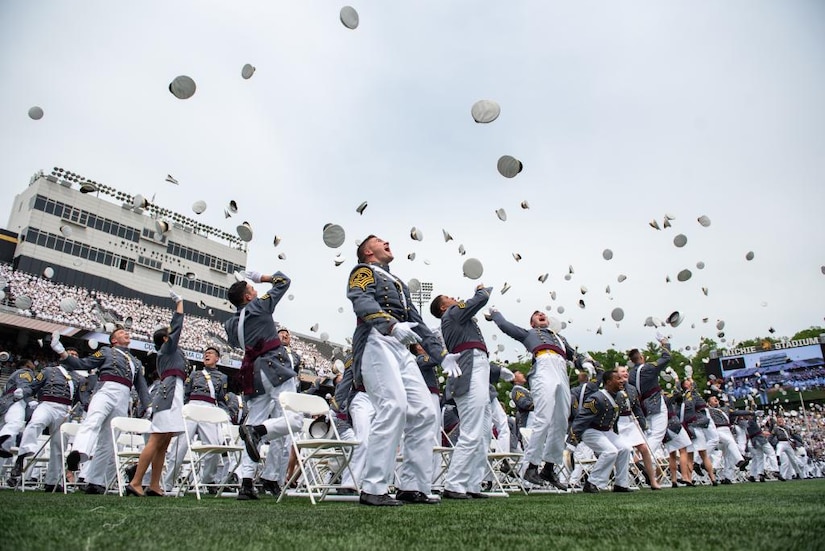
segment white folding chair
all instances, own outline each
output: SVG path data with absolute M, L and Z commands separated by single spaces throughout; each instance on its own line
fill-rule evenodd
M 31 478 L 32 471 L 38 467 L 37 482 L 31 489 L 36 489 L 41 486 L 49 463 L 49 451 L 45 449 L 50 445 L 51 439 L 51 435 L 40 435 L 37 440 L 40 447 L 34 455 L 26 458 L 20 481 L 19 488 L 21 492 L 26 492 L 26 480 Z
M 119 495 L 123 496 L 125 487 L 124 476 L 124 469 L 136 463 L 145 444 L 145 438 L 151 431 L 151 422 L 146 419 L 123 417 L 114 417 L 111 422 L 111 430 L 116 466 L 116 477 Z
M 350 462 L 353 450 L 360 442 L 353 440 L 341 440 L 326 400 L 318 396 L 300 393 L 282 392 L 279 396 L 280 405 L 285 412 L 289 411 L 313 418 L 325 418 L 330 430 L 322 438 L 314 438 L 310 433 L 311 423 L 304 423 L 301 433 L 295 433 L 288 423 L 288 428 L 294 450 L 298 463 L 298 468 L 283 487 L 278 502 L 286 495 L 307 496 L 313 504 L 326 498 L 330 490 L 342 488 L 341 479 Z M 289 487 L 301 478 L 296 491 Z
M 526 495 L 528 494 L 523 484 L 519 474 L 521 462 L 524 454 L 516 452 L 499 452 L 493 448 L 498 442 L 492 438 L 491 445 L 491 449 L 488 453 L 488 459 L 489 467 L 493 477 L 493 489 L 498 488 L 505 496 L 510 492 L 516 492 L 520 491 Z
M 69 453 L 73 447 L 68 442 L 71 436 L 73 444 L 73 439 L 77 434 L 81 426 L 81 423 L 69 422 L 65 422 L 60 426 L 61 444 L 61 455 L 65 463 L 65 461 Z M 61 467 L 63 482 L 63 488 L 64 494 L 68 492 L 69 485 L 70 485 L 76 488 L 82 486 L 76 480 L 76 473 L 73 473 L 74 480 L 69 481 L 67 477 L 67 471 L 65 464 Z
M 440 433 L 442 443 L 448 445 L 436 446 L 433 449 L 433 454 L 438 454 L 439 460 L 438 466 L 433 475 L 433 481 L 432 486 L 433 490 L 443 490 L 445 478 L 448 471 L 452 457 L 454 444 L 449 436 L 442 427 Z
M 207 484 L 201 484 L 201 475 L 203 467 L 203 460 L 212 455 L 230 454 L 235 456 L 235 462 L 239 462 L 243 450 L 243 446 L 238 445 L 232 435 L 230 419 L 227 413 L 221 408 L 205 406 L 189 403 L 183 407 L 183 416 L 185 421 L 191 421 L 200 424 L 208 424 L 217 426 L 219 442 L 215 443 L 193 442 L 193 435 L 189 433 L 189 423 L 185 422 L 185 434 L 191 456 L 190 461 L 190 475 L 192 479 L 197 499 L 201 498 L 200 486 Z M 217 485 L 218 489 L 216 497 L 220 495 L 221 491 L 225 484 L 225 480 Z

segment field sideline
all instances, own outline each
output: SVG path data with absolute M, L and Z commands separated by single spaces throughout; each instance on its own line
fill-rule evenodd
M 230 498 L 207 498 L 198 503 L 194 497 L 154 499 L 0 491 L 0 520 L 3 548 L 18 550 L 220 549 L 225 551 L 269 549 L 343 550 L 352 549 L 496 549 L 520 551 L 528 549 L 755 549 L 825 549 L 825 479 L 727 486 L 668 489 L 656 493 L 646 490 L 631 494 L 517 496 L 467 502 L 448 501 L 436 506 L 406 506 L 398 508 L 370 508 L 351 503 L 327 503 L 312 507 L 308 500 L 293 497 L 277 505 L 272 497 L 255 502 L 239 502 Z

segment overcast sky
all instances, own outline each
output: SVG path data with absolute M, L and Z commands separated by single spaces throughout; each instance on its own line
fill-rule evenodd
M 275 319 L 304 334 L 316 323 L 338 343 L 353 332 L 354 317 L 345 293 L 357 241 L 372 232 L 390 241 L 396 257 L 391 267 L 400 278 L 434 282 L 435 292 L 468 298 L 479 281 L 496 288 L 491 301 L 510 320 L 526 326 L 532 311 L 552 306 L 552 315 L 569 324 L 563 334 L 582 349 L 630 348 L 654 339 L 655 330 L 643 326 L 645 318 L 681 311 L 685 322 L 669 332 L 676 347 L 694 346 L 701 336 L 715 336 L 715 320 L 724 319 L 727 342 L 766 335 L 772 325 L 780 336 L 823 322 L 825 299 L 825 3 L 817 0 L 563 2 L 547 1 L 358 1 L 359 28 L 347 30 L 338 19 L 342 3 L 323 1 L 4 1 L 0 3 L 0 187 L 9 198 L 23 189 L 34 172 L 58 166 L 192 216 L 191 204 L 200 198 L 209 204 L 200 220 L 231 232 L 245 220 L 254 228 L 248 267 L 264 272 L 281 270 L 291 277 L 293 299 L 279 304 Z M 469 110 L 480 98 L 497 101 L 502 115 L 491 124 L 475 124 Z M 481 319 L 489 346 L 504 344 L 503 358 L 514 360 L 524 349 Z M 188 100 L 176 99 L 166 87 L 178 74 L 193 77 L 198 91 Z M 328 221 L 344 226 L 348 239 L 337 251 L 322 244 L 322 228 Z M 496 171 L 498 157 L 507 154 L 523 161 L 524 171 L 507 180 Z M 462 276 L 462 263 L 471 256 L 483 261 L 484 275 L 476 282 Z M 231 198 L 239 204 L 239 215 L 227 220 L 222 210 Z M 666 213 L 673 215 L 672 227 L 658 232 L 647 224 L 655 218 L 661 227 Z M 609 315 L 618 306 L 626 313 L 618 328 Z M 249 81 L 240 77 L 246 62 L 258 69 Z M 39 105 L 46 115 L 35 122 L 26 113 Z M 424 234 L 420 243 L 409 238 L 413 225 Z M 677 282 L 678 271 L 691 269 L 690 281 Z M 685 234 L 687 246 L 675 248 L 673 238 Z M 703 214 L 713 221 L 706 229 L 696 221 Z M 348 260 L 338 268 L 332 262 L 339 252 Z M 163 181 L 168 173 L 179 179 L 178 187 Z M 354 210 L 363 201 L 370 204 L 361 216 Z M 607 247 L 615 254 L 608 262 L 601 255 Z M 445 244 L 442 228 L 455 238 Z M 506 223 L 495 215 L 505 208 Z

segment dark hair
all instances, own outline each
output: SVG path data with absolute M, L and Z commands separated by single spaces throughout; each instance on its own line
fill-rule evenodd
M 435 318 L 439 319 L 442 317 L 441 306 L 443 295 L 437 295 L 432 301 L 430 305 L 430 312 Z
M 612 380 L 614 376 L 618 376 L 618 372 L 617 371 L 613 369 L 609 369 L 609 370 L 604 371 L 602 375 L 602 381 L 603 383 L 607 383 L 611 381 Z
M 366 244 L 372 239 L 376 238 L 377 236 L 373 234 L 370 234 L 358 245 L 357 250 L 357 259 L 359 263 L 365 262 L 365 254 Z
M 230 286 L 227 292 L 227 297 L 231 304 L 232 304 L 236 307 L 240 307 L 244 302 L 244 296 L 247 290 L 247 283 L 245 280 L 241 280 L 234 283 Z
M 164 342 L 164 337 L 167 337 L 169 333 L 169 327 L 164 327 L 155 331 L 153 335 L 153 339 L 154 345 L 156 350 L 160 350 L 160 349 Z
M 630 360 L 635 362 L 634 358 L 638 355 L 640 355 L 640 353 L 639 349 L 636 348 L 632 349 L 628 352 L 628 357 Z
M 221 355 L 220 351 L 215 347 L 211 346 L 209 346 L 204 350 L 204 354 L 210 350 L 214 351 L 217 356 L 220 357 Z

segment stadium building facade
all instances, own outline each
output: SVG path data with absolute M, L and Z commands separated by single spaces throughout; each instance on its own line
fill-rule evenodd
M 234 271 L 244 271 L 247 259 L 247 244 L 236 236 L 154 204 L 139 195 L 131 195 L 56 167 L 50 174 L 40 172 L 33 175 L 27 188 L 15 197 L 7 229 L 18 234 L 13 260 L 14 269 L 40 275 L 48 267 L 54 270 L 53 281 L 142 300 L 146 304 L 167 306 L 170 284 L 180 291 L 185 299 L 202 307 L 204 314 L 222 320 L 231 315 L 231 307 L 226 299 L 226 289 L 234 280 Z

